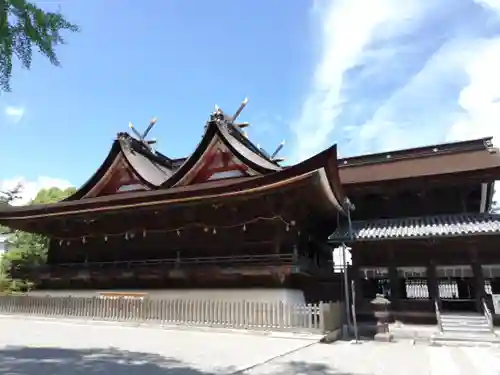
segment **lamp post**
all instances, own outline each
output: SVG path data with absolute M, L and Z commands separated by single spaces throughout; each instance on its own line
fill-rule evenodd
M 373 305 L 374 315 L 377 320 L 377 327 L 375 337 L 375 341 L 383 341 L 387 342 L 392 341 L 393 337 L 389 330 L 389 326 L 388 321 L 390 315 L 389 311 L 389 307 L 391 302 L 382 295 L 384 294 L 377 294 L 375 299 L 370 302 Z
M 351 251 L 352 249 L 347 247 L 343 243 L 344 269 L 344 281 L 346 297 L 346 310 L 348 317 L 348 324 L 351 328 L 351 323 L 350 314 L 351 312 L 350 307 L 349 288 L 354 286 L 352 282 L 350 286 L 348 275 L 347 272 L 346 250 Z M 351 211 L 355 211 L 355 206 L 351 202 L 347 196 L 344 200 L 344 205 L 347 210 L 348 228 L 348 238 L 351 243 L 353 240 L 353 232 L 351 216 Z M 355 332 L 356 340 L 358 335 L 357 330 L 356 317 L 353 315 L 354 328 Z M 354 308 L 355 300 L 355 295 L 353 292 L 352 299 L 352 313 L 355 314 L 355 306 Z M 351 255 L 351 263 L 352 261 L 352 253 Z

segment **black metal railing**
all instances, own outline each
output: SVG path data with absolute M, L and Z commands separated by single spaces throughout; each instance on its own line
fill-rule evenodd
M 438 328 L 441 334 L 442 332 L 443 334 L 443 326 L 441 316 L 441 311 L 439 305 L 439 303 L 437 299 L 434 299 L 434 305 L 436 317 Z
M 490 331 L 494 334 L 495 334 L 494 324 L 494 320 L 493 315 L 490 310 L 486 301 L 484 297 L 482 299 L 481 297 L 481 302 L 484 315 L 487 320 Z

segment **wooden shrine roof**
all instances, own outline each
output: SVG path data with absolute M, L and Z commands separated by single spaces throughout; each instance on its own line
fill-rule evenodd
M 7 206 L 0 211 L 0 222 L 15 228 L 16 222 L 26 220 L 48 217 L 59 217 L 68 215 L 83 214 L 87 212 L 108 211 L 113 211 L 125 209 L 138 209 L 142 207 L 158 207 L 162 205 L 191 203 L 202 200 L 219 200 L 227 197 L 271 191 L 296 184 L 304 184 L 319 189 L 324 193 L 323 198 L 331 202 L 333 215 L 336 211 L 343 212 L 343 206 L 345 199 L 338 175 L 336 154 L 337 150 L 335 145 L 328 149 L 292 167 L 281 170 L 274 173 L 231 179 L 224 179 L 186 186 L 175 186 L 148 191 L 132 192 L 75 200 L 68 200 L 53 204 L 22 206 L 17 207 Z
M 236 157 L 258 174 L 262 175 L 279 171 L 284 170 L 278 163 L 272 160 L 267 156 L 245 136 L 242 133 L 237 127 L 230 123 L 219 121 L 209 121 L 207 125 L 201 141 L 189 158 L 184 161 L 172 176 L 163 183 L 162 187 L 167 188 L 179 185 L 191 170 L 192 171 L 203 158 L 204 155 L 217 140 L 223 143 L 232 153 Z
M 71 196 L 65 199 L 69 201 L 78 200 L 87 196 L 91 191 L 105 176 L 113 164 L 121 157 L 134 172 L 139 179 L 147 186 L 152 189 L 159 188 L 168 178 L 172 176 L 177 167 L 174 160 L 169 158 L 160 153 L 153 153 L 140 142 L 126 133 L 119 133 L 104 161 L 94 174 Z
M 1 207 L 0 212 L 0 223 L 15 227 L 13 221 L 46 217 L 79 214 L 90 211 L 102 211 L 175 204 L 205 200 L 217 200 L 226 197 L 272 191 L 288 186 L 306 185 L 323 193 L 318 195 L 318 200 L 323 199 L 331 202 L 333 211 L 343 211 L 345 200 L 342 186 L 375 182 L 383 184 L 387 181 L 471 171 L 495 170 L 500 175 L 500 153 L 491 145 L 491 138 L 437 145 L 341 159 L 337 159 L 337 149 L 335 145 L 303 162 L 285 168 L 248 139 L 240 129 L 219 112 L 214 112 L 206 124 L 203 138 L 188 159 L 171 159 L 159 152 L 155 152 L 144 142 L 134 138 L 127 133 L 119 133 L 103 163 L 89 180 L 73 195 L 61 202 L 47 205 L 33 205 L 21 207 Z M 113 169 L 119 161 L 129 178 L 140 182 L 142 191 L 118 191 L 99 193 L 117 168 Z M 219 152 L 229 155 L 230 161 L 240 174 L 212 180 L 199 171 L 206 171 L 208 162 Z
M 441 144 L 423 147 L 339 159 L 339 171 L 342 184 L 357 184 L 377 182 L 418 177 L 429 177 L 439 175 L 474 172 L 491 172 L 500 177 L 500 151 L 491 144 L 492 137 L 473 140 Z
M 350 237 L 349 230 L 347 226 L 340 227 L 329 237 L 329 241 L 335 243 L 357 241 L 363 241 L 394 240 L 428 238 L 453 237 L 472 235 L 477 235 L 500 234 L 500 215 L 496 214 L 478 213 L 471 213 L 467 214 L 459 214 L 416 217 L 383 219 L 363 221 L 354 221 L 352 224 L 352 240 Z
M 72 215 L 81 216 L 91 212 L 106 212 L 147 208 L 159 209 L 166 206 L 180 206 L 201 202 L 217 202 L 227 198 L 251 194 L 258 197 L 284 189 L 307 189 L 321 202 L 325 204 L 317 208 L 334 216 L 339 212 L 344 212 L 345 198 L 338 174 L 337 149 L 335 145 L 309 159 L 288 168 L 282 168 L 279 163 L 252 143 L 237 126 L 221 112 L 217 111 L 210 116 L 201 141 L 189 158 L 174 160 L 152 150 L 146 142 L 136 139 L 125 133 L 119 133 L 106 159 L 93 176 L 72 196 L 61 202 L 50 204 L 15 207 L 9 206 L 0 208 L 0 223 L 18 229 L 29 229 L 28 222 L 38 219 L 68 217 Z M 227 173 L 227 168 L 233 168 L 231 177 L 219 177 L 221 172 L 211 172 L 222 168 L 222 173 Z M 119 189 L 132 186 L 135 191 Z

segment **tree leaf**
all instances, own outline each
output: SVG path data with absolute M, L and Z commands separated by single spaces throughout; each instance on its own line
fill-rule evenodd
M 63 31 L 74 32 L 80 32 L 80 27 L 67 21 L 60 12 L 46 12 L 32 2 L 25 0 L 0 0 L 0 22 L 0 91 L 11 91 L 10 83 L 12 74 L 12 62 L 14 55 L 21 63 L 22 67 L 30 69 L 32 61 L 33 46 L 37 47 L 39 52 L 47 58 L 54 66 L 61 66 L 54 47 L 65 42 L 61 35 Z

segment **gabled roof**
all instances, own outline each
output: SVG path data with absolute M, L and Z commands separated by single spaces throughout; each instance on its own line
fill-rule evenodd
M 222 142 L 238 160 L 245 164 L 253 171 L 261 175 L 281 171 L 283 168 L 276 162 L 272 160 L 266 155 L 245 136 L 236 126 L 222 118 L 218 118 L 217 114 L 213 114 L 205 127 L 205 132 L 200 142 L 193 153 L 183 163 L 170 178 L 163 183 L 162 187 L 166 188 L 181 185 L 188 175 L 203 159 L 203 157 L 217 141 Z
M 337 150 L 336 145 L 298 164 L 285 168 L 256 146 L 244 135 L 239 126 L 233 124 L 233 120 L 217 109 L 206 124 L 204 135 L 192 155 L 186 159 L 171 159 L 162 154 L 152 151 L 142 142 L 125 133 L 119 133 L 106 159 L 94 175 L 72 196 L 61 202 L 51 204 L 16 207 L 7 206 L 0 209 L 0 223 L 18 229 L 49 235 L 62 228 L 51 223 L 73 217 L 77 222 L 83 218 L 96 218 L 96 213 L 121 212 L 135 212 L 142 209 L 157 211 L 174 207 L 179 208 L 196 204 L 212 206 L 216 203 L 230 204 L 241 197 L 259 200 L 263 197 L 272 196 L 279 200 L 287 201 L 290 195 L 307 195 L 303 203 L 319 217 L 330 220 L 336 217 L 338 212 L 344 213 L 345 199 L 338 172 Z M 134 190 L 124 191 L 125 186 Z
M 452 237 L 471 235 L 477 235 L 500 234 L 500 215 L 496 214 L 487 214 L 471 213 L 469 214 L 439 215 L 432 216 L 401 218 L 371 220 L 367 221 L 356 221 L 352 223 L 352 241 L 364 241 L 415 239 L 421 238 Z M 348 227 L 344 226 L 337 229 L 328 239 L 332 242 L 351 242 Z
M 321 209 L 331 215 L 337 211 L 344 212 L 344 205 L 345 199 L 338 174 L 336 153 L 337 149 L 335 145 L 328 149 L 298 164 L 275 173 L 232 180 L 228 179 L 208 182 L 195 185 L 166 188 L 149 191 L 132 192 L 71 201 L 64 201 L 52 204 L 23 206 L 16 207 L 8 206 L 0 210 L 0 223 L 4 223 L 14 228 L 23 228 L 23 221 L 41 218 L 79 215 L 91 212 L 98 212 L 113 211 L 170 205 L 192 204 L 200 200 L 219 201 L 224 199 L 247 194 L 259 194 L 280 190 L 284 187 L 299 186 L 307 186 L 312 189 L 317 196 L 318 202 L 329 202 L 328 204 L 320 203 Z M 319 199 L 322 194 L 324 199 Z
M 163 189 L 183 185 L 190 182 L 189 177 L 202 161 L 205 154 L 218 142 L 222 143 L 234 156 L 238 160 L 249 168 L 252 176 L 281 171 L 283 168 L 251 142 L 241 131 L 224 117 L 219 117 L 216 112 L 207 123 L 203 137 L 193 153 L 189 158 L 177 159 L 172 159 L 158 152 L 153 152 L 141 142 L 126 133 L 119 133 L 117 138 L 114 142 L 108 155 L 103 163 L 94 174 L 76 193 L 65 200 L 70 201 L 92 197 L 93 189 L 103 182 L 112 169 L 114 164 L 124 160 L 140 181 L 150 190 Z
M 483 171 L 491 171 L 500 177 L 500 151 L 492 145 L 492 137 L 473 140 L 441 144 L 416 148 L 339 159 L 340 176 L 343 184 L 352 184 L 378 182 L 384 183 L 388 180 L 392 180 L 450 174 Z
M 93 175 L 72 195 L 65 200 L 70 201 L 81 199 L 87 196 L 106 176 L 111 170 L 113 165 L 122 160 L 127 164 L 144 185 L 151 189 L 156 189 L 174 173 L 175 165 L 175 161 L 159 153 L 154 153 L 137 140 L 126 133 L 119 133 L 110 150 L 105 160 Z

